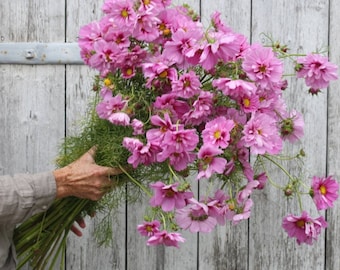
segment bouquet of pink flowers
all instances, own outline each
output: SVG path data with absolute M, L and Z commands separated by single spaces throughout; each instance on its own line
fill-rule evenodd
M 90 140 L 89 146 L 95 142 L 102 159 L 98 158 L 97 162 L 104 164 L 103 160 L 111 160 L 104 165 L 118 166 L 123 169 L 131 184 L 149 195 L 149 211 L 137 227 L 139 233 L 147 238 L 147 245 L 179 246 L 179 242 L 185 242 L 179 230 L 188 230 L 193 233 L 200 232 L 210 233 L 217 225 L 224 225 L 228 220 L 235 224 L 250 217 L 252 205 L 251 193 L 256 189 L 263 189 L 267 182 L 272 182 L 264 166 L 266 162 L 271 162 L 283 171 L 287 178 L 287 184 L 281 187 L 286 197 L 300 197 L 304 193 L 313 200 L 318 211 L 331 207 L 338 196 L 338 182 L 331 177 L 313 177 L 308 191 L 302 191 L 300 182 L 304 180 L 292 176 L 281 166 L 276 158 L 282 154 L 285 142 L 292 143 L 300 140 L 304 133 L 304 122 L 301 113 L 287 108 L 282 93 L 288 86 L 284 76 L 284 58 L 295 66 L 296 77 L 305 80 L 309 93 L 315 95 L 337 78 L 337 66 L 329 62 L 327 57 L 314 53 L 296 56 L 288 54 L 288 48 L 268 38 L 269 45 L 249 44 L 245 36 L 235 32 L 221 21 L 218 12 L 212 14 L 210 25 L 205 28 L 195 13 L 187 6 L 170 6 L 170 0 L 135 1 L 106 0 L 102 8 L 104 15 L 100 21 L 91 22 L 80 29 L 79 44 L 84 63 L 100 72 L 95 81 L 95 114 L 87 119 L 98 140 Z M 313 218 L 301 208 L 301 215 L 290 214 L 284 217 L 282 225 L 290 237 L 295 237 L 298 243 L 312 244 L 327 224 L 323 216 Z M 198 198 L 191 188 L 193 183 L 198 181 L 207 183 L 209 192 Z M 105 123 L 105 128 L 97 132 L 93 122 Z M 295 156 L 298 160 L 304 156 L 302 151 Z M 110 141 L 102 134 L 108 130 Z M 126 165 L 131 165 L 133 170 L 125 170 Z M 251 163 L 252 155 L 256 160 Z

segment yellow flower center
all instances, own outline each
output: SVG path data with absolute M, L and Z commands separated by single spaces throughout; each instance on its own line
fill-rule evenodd
M 125 74 L 129 76 L 132 75 L 133 71 L 133 69 L 132 68 L 128 68 L 127 70 L 126 68 Z
M 106 86 L 110 86 L 112 83 L 110 79 L 108 78 L 107 77 L 104 81 L 104 85 Z
M 218 130 L 214 132 L 214 137 L 215 139 L 219 139 L 221 136 L 221 132 Z
M 305 225 L 305 221 L 303 220 L 298 220 L 296 223 L 296 224 L 299 228 L 303 228 Z
M 168 74 L 167 70 L 165 70 L 159 74 L 159 77 L 162 78 L 166 78 Z
M 152 2 L 149 0 L 143 0 L 143 3 L 146 5 L 148 5 Z
M 325 195 L 327 192 L 327 188 L 323 185 L 321 185 L 319 189 L 322 195 Z
M 153 230 L 152 226 L 148 225 L 145 227 L 145 228 L 147 232 L 152 232 Z
M 169 36 L 171 34 L 171 30 L 167 28 L 163 30 L 163 35 L 165 36 Z
M 129 15 L 127 10 L 125 9 L 124 8 L 121 12 L 121 16 L 124 18 L 127 18 L 128 16 Z
M 245 107 L 249 107 L 250 105 L 250 100 L 248 98 L 244 98 L 243 101 L 243 103 Z
M 266 67 L 267 66 L 263 65 L 259 67 L 259 71 L 263 73 L 267 72 L 266 71 Z

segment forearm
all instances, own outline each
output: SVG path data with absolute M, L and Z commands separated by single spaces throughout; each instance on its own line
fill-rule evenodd
M 5 175 L 7 176 L 0 176 L 0 224 L 17 224 L 37 213 L 47 210 L 56 197 L 56 185 L 53 173 L 51 172 L 45 172 L 47 173 L 31 174 L 17 174 L 13 176 Z

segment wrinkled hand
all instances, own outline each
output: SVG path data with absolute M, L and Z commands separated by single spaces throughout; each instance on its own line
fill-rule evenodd
M 96 201 L 102 198 L 103 195 L 109 190 L 113 188 L 115 183 L 110 180 L 110 176 L 120 174 L 123 172 L 118 168 L 105 167 L 97 165 L 94 160 L 95 151 L 95 147 L 92 147 L 91 149 L 77 160 L 67 166 L 54 171 L 54 175 L 56 180 L 57 190 L 56 198 L 61 198 L 69 196 L 74 196 L 80 198 L 88 199 Z
M 77 236 L 80 237 L 82 236 L 82 233 L 80 229 L 75 225 L 77 224 L 73 224 L 70 230 Z M 76 220 L 76 222 L 80 228 L 84 229 L 86 226 L 85 222 L 83 218 L 80 218 Z

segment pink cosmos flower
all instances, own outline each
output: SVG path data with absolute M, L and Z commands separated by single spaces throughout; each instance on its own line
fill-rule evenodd
M 200 93 L 201 89 L 200 90 L 201 84 L 199 78 L 194 71 L 188 71 L 190 72 L 184 74 L 179 77 L 179 79 L 172 82 L 172 92 L 176 94 L 176 96 L 184 98 L 190 98 Z
M 248 95 L 255 94 L 257 89 L 254 83 L 245 81 L 243 80 L 234 80 L 227 78 L 219 78 L 214 80 L 213 79 L 212 85 L 215 87 L 219 90 L 221 90 L 223 94 L 232 98 L 235 100 L 239 99 L 242 95 Z
M 209 216 L 210 216 L 216 219 L 217 223 L 222 226 L 225 225 L 226 221 L 227 214 L 230 212 L 229 208 L 226 202 L 229 198 L 224 192 L 223 190 L 216 190 L 214 197 L 210 198 L 207 199 L 208 212 Z
M 298 67 L 297 76 L 299 78 L 304 78 L 307 86 L 311 87 L 312 89 L 317 90 L 328 87 L 330 81 L 338 79 L 337 70 L 337 66 L 329 62 L 327 57 L 317 54 L 308 54 L 307 56 L 299 58 L 296 62 L 301 65 Z
M 167 41 L 164 45 L 164 50 L 163 54 L 165 58 L 172 62 L 176 63 L 179 68 L 188 68 L 191 64 L 191 58 L 194 58 L 195 54 L 200 48 L 198 45 L 201 38 L 203 34 L 202 30 L 196 28 L 188 30 L 180 29 L 173 33 L 171 40 Z
M 265 172 L 263 172 L 254 176 L 254 180 L 256 180 L 260 183 L 259 184 L 257 187 L 257 189 L 261 189 L 260 190 L 264 188 L 267 182 L 268 178 Z
M 157 220 L 153 220 L 155 221 L 147 222 L 143 222 L 143 224 L 139 224 L 137 227 L 138 232 L 143 236 L 146 236 L 150 237 L 154 235 L 155 233 L 159 232 L 160 226 L 160 222 Z
M 199 141 L 199 137 L 198 137 L 196 129 L 182 129 L 180 130 L 176 130 L 165 133 L 164 138 L 160 146 L 162 148 L 162 152 L 157 155 L 157 160 L 160 162 L 164 161 L 167 158 L 172 154 L 175 153 L 190 152 L 194 150 L 197 145 Z
M 298 244 L 305 243 L 309 245 L 313 245 L 313 240 L 317 240 L 317 239 L 320 234 L 322 229 L 327 227 L 327 223 L 322 216 L 316 219 L 311 218 L 305 210 L 301 216 L 295 216 L 291 214 L 285 217 L 283 220 L 282 226 L 287 233 L 288 233 L 289 237 L 295 237 Z
M 152 236 L 148 239 L 147 244 L 149 246 L 154 246 L 158 245 L 163 244 L 166 246 L 173 246 L 178 248 L 179 246 L 179 242 L 185 242 L 185 240 L 181 235 L 180 233 L 170 233 L 164 230 L 163 231 L 157 232 Z
M 289 116 L 284 118 L 281 122 L 281 135 L 283 139 L 287 139 L 288 140 L 292 143 L 297 141 L 303 137 L 304 133 L 304 123 L 302 114 L 294 110 L 289 114 Z
M 160 96 L 157 96 L 155 101 L 153 105 L 154 105 L 154 108 L 158 110 L 167 112 L 172 117 L 173 121 L 177 121 L 178 119 L 182 119 L 183 115 L 187 113 L 190 109 L 190 107 L 187 102 L 187 101 L 179 99 L 175 93 L 170 93 L 168 94 L 164 94 Z
M 206 44 L 204 44 L 203 51 L 200 58 L 200 62 L 203 68 L 209 71 L 213 69 L 219 60 L 228 61 L 235 57 L 236 54 L 239 53 L 240 46 L 237 42 L 236 36 L 232 32 L 227 33 L 217 32 L 210 32 L 206 42 Z
M 169 163 L 176 171 L 180 171 L 185 170 L 188 166 L 190 164 L 195 161 L 196 155 L 195 153 L 187 152 L 173 152 L 175 153 L 171 153 L 168 157 L 169 161 Z M 159 156 L 158 158 L 158 162 L 160 160 Z
M 281 61 L 275 57 L 274 53 L 271 48 L 267 47 L 263 47 L 258 44 L 253 44 L 247 51 L 244 56 L 244 60 L 242 64 L 242 67 L 246 73 L 249 78 L 250 79 L 258 83 L 263 87 L 265 87 L 269 84 L 278 82 L 281 80 L 283 73 L 283 65 Z
M 168 80 L 172 81 L 177 80 L 177 73 L 176 69 L 170 67 L 164 63 L 160 62 L 156 62 L 158 63 L 143 63 L 142 65 L 144 76 L 147 80 L 146 84 L 145 85 L 150 88 L 156 79 L 156 81 L 161 80 Z
M 113 115 L 120 112 L 121 112 L 125 110 L 128 104 L 128 101 L 122 98 L 121 94 L 115 95 L 117 96 L 112 96 L 112 92 L 108 91 L 105 95 L 102 101 L 97 104 L 96 110 L 100 118 L 109 120 L 113 123 L 115 122 L 126 121 L 126 120 L 125 116 L 121 115 Z
M 227 147 L 228 147 L 230 139 L 230 134 L 231 130 L 235 127 L 235 124 L 233 120 L 228 119 L 224 116 L 220 116 L 206 123 L 205 128 L 202 132 L 203 143 L 206 144 L 210 144 L 223 149 Z
M 312 196 L 318 210 L 326 209 L 330 207 L 333 207 L 333 203 L 338 197 L 339 185 L 335 179 L 330 176 L 325 178 L 321 178 L 316 176 L 314 176 L 312 182 Z
M 153 144 L 149 142 L 145 145 L 138 139 L 125 137 L 122 144 L 125 148 L 129 150 L 132 154 L 128 159 L 127 162 L 132 165 L 133 168 L 138 168 L 136 167 L 140 164 L 149 165 L 155 162 L 156 162 L 156 154 L 157 154 L 159 150 L 158 146 Z
M 155 183 L 149 185 L 153 189 L 154 193 L 153 197 L 150 200 L 150 205 L 154 207 L 161 206 L 162 210 L 167 212 L 171 211 L 175 209 L 180 209 L 187 205 L 187 200 L 193 197 L 193 192 L 178 191 L 177 187 L 180 185 L 177 183 L 167 185 L 159 181 Z
M 247 123 L 244 127 L 244 129 L 242 132 L 243 136 L 241 140 L 246 147 L 250 147 L 251 153 L 256 154 L 263 154 L 267 153 L 272 154 L 277 154 L 281 151 L 282 147 L 282 141 L 279 135 L 278 130 L 275 119 L 263 113 L 255 113 Z
M 140 135 L 144 134 L 144 126 L 143 122 L 135 118 L 131 121 L 131 125 L 133 129 L 133 135 Z
M 199 160 L 199 172 L 197 176 L 197 179 L 204 177 L 209 179 L 213 173 L 217 173 L 222 174 L 226 168 L 227 160 L 221 157 L 215 157 L 218 155 L 222 154 L 223 150 L 220 149 L 213 145 L 209 144 L 204 144 L 200 149 L 197 155 L 197 156 Z
M 211 232 L 217 223 L 216 219 L 208 215 L 208 207 L 206 204 L 198 202 L 198 201 L 192 198 L 193 199 L 189 199 L 190 203 L 187 207 L 177 210 L 176 211 L 175 218 L 178 225 L 180 227 L 183 229 L 188 230 L 193 233 L 200 232 L 206 233 Z
M 186 124 L 197 125 L 198 125 L 207 120 L 209 116 L 213 113 L 213 102 L 214 94 L 210 92 L 206 91 L 201 91 L 199 96 L 197 98 L 193 103 L 192 105 L 192 109 L 183 115 L 183 120 L 184 120 Z
M 135 24 L 136 18 L 136 14 L 133 7 L 133 2 L 129 0 L 115 1 L 106 0 L 102 7 L 103 12 L 109 15 L 115 23 L 116 24 L 117 24 L 119 28 L 129 30 Z
M 173 131 L 177 128 L 178 129 L 183 129 L 183 125 L 177 125 L 177 126 L 172 123 L 170 116 L 166 113 L 163 120 L 160 116 L 156 115 L 151 116 L 151 123 L 155 126 L 160 127 L 158 128 L 152 128 L 147 131 L 146 134 L 148 141 L 155 143 L 155 144 L 160 143 L 163 141 L 164 137 L 167 132 Z
M 158 38 L 159 34 L 159 32 L 157 26 L 160 22 L 160 20 L 154 15 L 152 7 L 151 9 L 141 10 L 137 13 L 136 19 L 133 31 L 133 37 L 134 37 L 138 40 L 142 41 L 151 42 Z
M 227 219 L 229 219 L 232 221 L 233 225 L 237 225 L 238 224 L 243 220 L 249 219 L 249 218 L 251 214 L 251 209 L 253 205 L 253 203 L 252 199 L 248 198 L 243 202 L 236 205 L 236 209 L 235 206 L 231 206 L 229 203 L 229 209 L 233 211 L 229 211 L 227 215 Z

